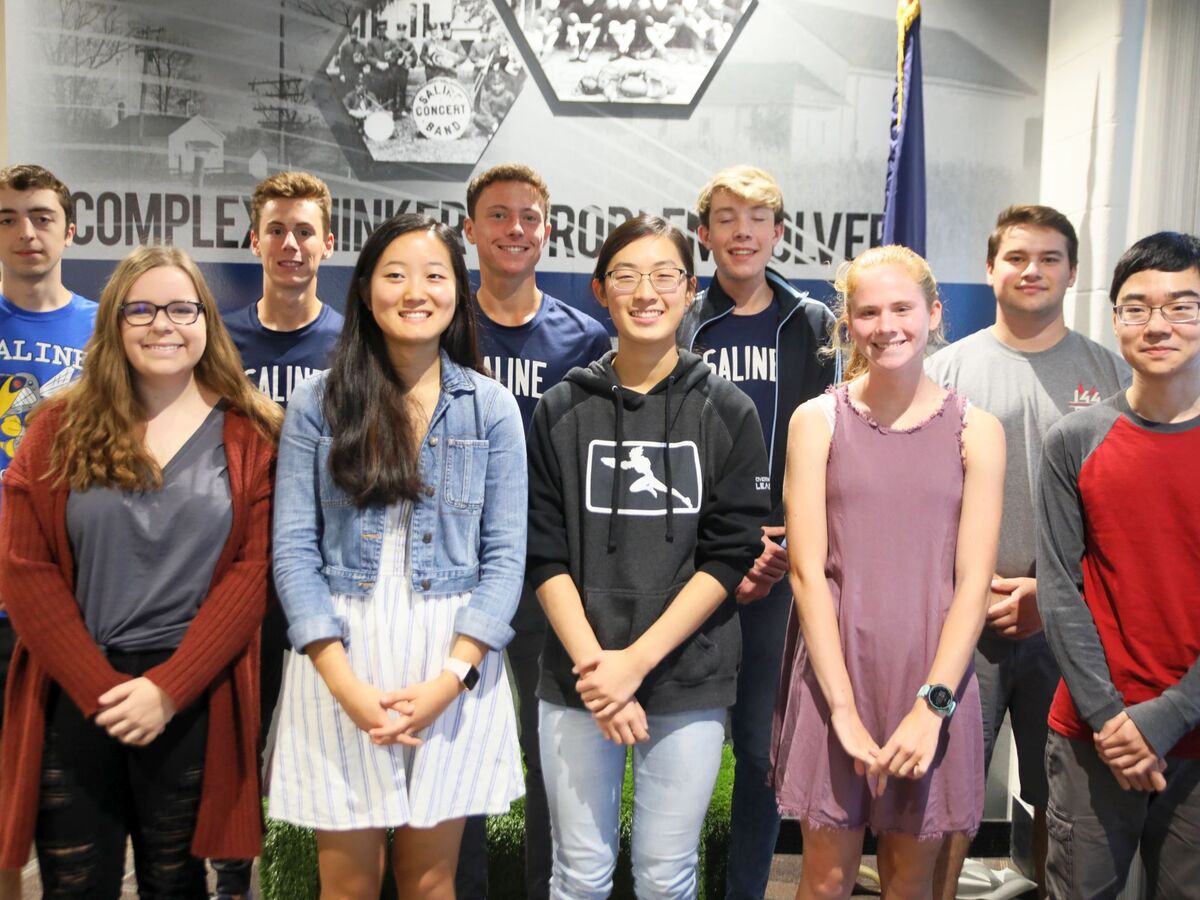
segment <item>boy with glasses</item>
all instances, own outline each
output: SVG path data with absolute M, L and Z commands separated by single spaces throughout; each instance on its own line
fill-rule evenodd
M 1200 880 L 1200 644 L 1200 542 L 1196 527 L 1200 482 L 1193 474 L 1200 455 L 1200 238 L 1163 231 L 1138 241 L 1117 262 L 1110 291 L 1120 352 L 1133 369 L 1133 385 L 1098 405 L 1062 420 L 1047 435 L 1039 489 L 1038 602 L 1047 638 L 1063 675 L 1050 711 L 1046 764 L 1049 778 L 1047 888 L 1054 898 L 1111 898 L 1120 893 L 1138 849 L 1146 869 L 1147 897 L 1191 898 Z
M 548 187 L 539 174 L 525 165 L 500 164 L 476 176 L 468 185 L 465 236 L 478 253 L 480 281 L 475 297 L 479 347 L 489 372 L 515 395 L 527 431 L 541 394 L 557 384 L 572 368 L 586 366 L 612 349 L 606 328 L 590 316 L 541 291 L 536 284 L 536 267 L 550 232 Z M 545 616 L 532 590 L 525 584 L 512 626 L 517 633 L 505 651 L 516 683 L 521 746 L 526 766 L 525 830 L 527 898 L 547 898 L 552 860 L 549 817 L 540 759 L 535 691 L 539 674 L 538 660 L 546 624 Z M 460 900 L 474 900 L 487 896 L 487 856 L 483 817 L 468 818 L 459 859 L 457 887 Z
M 86 344 L 92 333 L 97 305 L 62 286 L 61 260 L 75 233 L 74 204 L 70 190 L 51 172 L 37 165 L 15 165 L 0 169 L 0 479 L 10 463 L 24 433 L 26 416 L 38 401 L 64 387 L 80 373 Z M 15 639 L 0 596 L 0 695 L 2 699 Z M 0 900 L 15 900 L 21 896 L 20 870 L 0 870 Z M 3 714 L 0 699 L 0 728 Z
M 1076 279 L 1079 242 L 1071 222 L 1060 212 L 1047 206 L 1015 205 L 1000 212 L 987 244 L 986 272 L 996 299 L 996 323 L 943 348 L 927 361 L 927 372 L 937 383 L 953 388 L 1002 421 L 1006 439 L 1005 495 L 998 557 L 987 620 L 974 657 L 982 710 L 986 772 L 1006 712 L 1010 718 L 1017 751 L 1021 799 L 1033 807 L 1032 853 L 1036 880 L 1044 892 L 1045 874 L 1047 785 L 1043 760 L 1050 704 L 1059 676 L 1038 619 L 1035 526 L 1036 471 L 1046 432 L 1063 416 L 1107 398 L 1129 383 L 1129 368 L 1111 351 L 1066 326 L 1063 311 L 1064 294 Z M 936 896 L 941 900 L 953 900 L 970 841 L 964 833 L 947 837 L 935 877 Z
M 679 328 L 679 345 L 699 354 L 715 373 L 731 381 L 755 402 L 769 455 L 772 515 L 763 527 L 763 551 L 736 591 L 743 646 L 735 703 L 730 712 L 735 763 L 726 898 L 761 898 L 765 894 L 780 821 L 773 788 L 768 783 L 771 731 L 790 604 L 787 552 L 783 545 L 782 491 L 788 424 L 795 407 L 821 393 L 840 376 L 836 358 L 818 358 L 818 351 L 826 344 L 834 319 L 828 307 L 792 287 L 783 276 L 768 267 L 775 247 L 784 233 L 782 189 L 768 173 L 745 164 L 720 171 L 701 191 L 697 205 L 700 241 L 712 252 L 717 272 L 706 292 L 699 293 Z

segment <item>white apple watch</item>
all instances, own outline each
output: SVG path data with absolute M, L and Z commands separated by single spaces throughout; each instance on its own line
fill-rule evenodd
M 449 671 L 462 683 L 466 690 L 471 691 L 478 682 L 480 676 L 479 669 L 467 662 L 448 655 L 443 665 L 443 671 Z

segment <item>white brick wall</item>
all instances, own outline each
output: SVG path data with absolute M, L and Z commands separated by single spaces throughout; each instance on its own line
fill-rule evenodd
M 1052 0 L 1048 44 L 1041 191 L 1041 200 L 1070 216 L 1080 234 L 1080 264 L 1076 286 L 1066 299 L 1068 325 L 1114 348 L 1107 288 L 1114 262 L 1132 239 L 1129 233 L 1131 169 L 1135 136 L 1144 25 L 1148 0 Z

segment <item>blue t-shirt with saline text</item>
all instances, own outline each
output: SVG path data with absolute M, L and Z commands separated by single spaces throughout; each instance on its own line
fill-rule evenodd
M 39 401 L 59 391 L 80 375 L 85 354 L 84 347 L 92 335 L 97 308 L 94 302 L 73 293 L 68 303 L 56 310 L 36 312 L 23 309 L 0 294 L 0 479 L 11 462 L 24 434 L 27 415 Z M 0 617 L 7 615 L 0 609 Z
M 778 305 L 774 302 L 763 311 L 749 315 L 727 314 L 704 330 L 702 357 L 715 374 L 733 383 L 751 398 L 756 406 L 767 447 L 771 446 L 776 396 L 777 371 L 776 346 L 779 323 Z
M 560 382 L 570 369 L 587 365 L 601 357 L 611 349 L 611 341 L 605 328 L 590 316 L 544 293 L 539 308 L 529 321 L 517 326 L 504 326 L 493 321 L 475 304 L 480 349 L 487 367 L 494 377 L 516 397 L 527 432 L 538 401 L 544 392 Z
M 343 316 L 323 303 L 316 319 L 301 328 L 291 331 L 273 331 L 262 324 L 257 313 L 257 302 L 253 302 L 223 317 L 225 324 L 242 358 L 243 366 L 249 378 L 267 396 L 286 408 L 288 399 L 297 385 L 311 376 L 327 369 L 334 345 L 342 329 Z
M 59 309 L 43 312 L 26 311 L 0 294 L 0 476 L 8 466 L 24 433 L 26 415 L 38 401 L 59 391 L 78 376 L 82 368 L 85 346 L 92 334 L 98 304 L 73 293 L 70 301 Z

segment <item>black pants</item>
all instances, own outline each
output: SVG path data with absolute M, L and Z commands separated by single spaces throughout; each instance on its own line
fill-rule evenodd
M 395 66 L 390 75 L 388 89 L 388 101 L 391 105 L 392 110 L 397 113 L 407 110 L 407 95 L 409 76 L 409 69 L 404 66 Z
M 260 726 L 258 749 L 261 758 L 281 689 L 285 649 L 288 649 L 286 617 L 276 599 L 269 606 L 261 628 L 260 675 Z M 231 859 L 223 860 L 213 859 L 211 865 L 216 874 L 217 900 L 229 897 L 250 896 L 253 860 Z
M 532 590 L 526 585 L 523 589 L 519 609 L 512 623 L 516 635 L 507 647 L 508 660 L 516 685 L 519 722 L 519 739 L 526 767 L 525 828 L 525 857 L 526 897 L 530 900 L 545 900 L 549 895 L 549 882 L 552 865 L 552 844 L 548 807 L 539 750 L 537 700 L 535 694 L 539 673 L 539 658 L 547 625 L 545 616 Z M 487 870 L 488 862 L 484 816 L 468 818 L 464 832 L 456 879 L 456 889 L 459 900 L 480 900 L 487 897 Z
M 15 643 L 15 636 L 9 618 L 5 616 L 0 616 L 0 728 L 2 730 L 5 687 Z
M 67 695 L 53 685 L 49 698 L 35 843 L 45 898 L 120 898 L 127 836 L 132 838 L 139 894 L 142 899 L 205 900 L 207 894 L 203 862 L 189 852 L 200 801 L 207 730 L 207 705 L 202 701 L 175 716 L 160 735 L 146 747 L 129 747 L 108 736 L 102 728 L 85 718 Z M 137 676 L 168 658 L 173 650 L 132 653 L 111 652 L 108 659 L 118 671 Z

